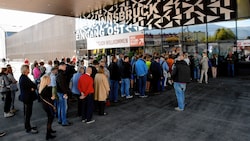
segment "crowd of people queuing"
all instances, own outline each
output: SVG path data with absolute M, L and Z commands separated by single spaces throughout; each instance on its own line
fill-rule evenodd
M 27 59 L 21 67 L 21 75 L 19 79 L 19 89 L 17 85 L 17 81 L 14 77 L 10 64 L 2 68 L 1 73 L 1 94 L 4 95 L 4 118 L 13 117 L 18 110 L 14 105 L 16 91 L 20 91 L 19 100 L 23 102 L 24 114 L 24 123 L 26 132 L 34 134 L 38 133 L 37 127 L 30 124 L 32 113 L 33 102 L 38 99 L 47 115 L 48 121 L 47 120 L 46 140 L 55 138 L 56 131 L 52 129 L 52 125 L 55 115 L 57 118 L 57 122 L 63 126 L 69 126 L 73 124 L 67 118 L 68 103 L 69 99 L 77 99 L 77 115 L 81 118 L 81 122 L 88 124 L 95 122 L 93 118 L 93 113 L 97 112 L 99 116 L 104 116 L 108 114 L 105 109 L 109 102 L 114 103 L 118 103 L 120 99 L 130 99 L 135 97 L 146 98 L 149 94 L 159 94 L 164 91 L 169 87 L 174 87 L 178 106 L 174 109 L 182 112 L 185 108 L 185 96 L 186 84 L 193 80 L 199 83 L 208 83 L 208 70 L 211 66 L 212 78 L 217 78 L 218 57 L 215 53 L 211 59 L 208 58 L 206 51 L 201 54 L 195 53 L 191 56 L 187 53 L 179 52 L 170 54 L 166 53 L 162 54 L 157 53 L 151 54 L 137 54 L 131 57 L 121 53 L 119 56 L 111 56 L 111 62 L 107 62 L 105 56 L 100 60 L 91 60 L 89 64 L 85 65 L 83 59 L 78 62 L 73 61 L 69 58 L 63 58 L 60 62 L 57 58 L 53 61 L 49 60 L 47 64 L 43 62 L 34 61 L 31 65 Z M 230 52 L 226 59 L 228 62 L 228 73 L 233 76 L 234 72 L 233 64 L 235 59 Z M 34 82 L 28 76 L 31 70 Z M 0 132 L 0 136 L 4 136 L 6 132 Z M 204 75 L 205 79 L 203 80 Z

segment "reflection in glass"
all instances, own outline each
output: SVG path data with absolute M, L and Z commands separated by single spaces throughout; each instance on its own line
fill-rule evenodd
M 153 30 L 146 30 L 145 33 L 145 48 L 146 46 L 145 51 L 145 53 L 149 53 L 152 54 L 154 52 L 162 52 L 162 46 L 161 29 L 155 29 Z
M 237 23 L 237 35 L 238 39 L 250 39 L 250 19 L 245 19 L 247 20 L 238 20 Z

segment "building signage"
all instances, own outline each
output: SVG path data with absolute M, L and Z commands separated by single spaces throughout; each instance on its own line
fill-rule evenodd
M 237 46 L 240 47 L 244 48 L 245 47 L 250 47 L 250 40 L 238 40 L 237 42 Z
M 132 25 L 136 27 L 142 27 L 150 29 L 155 28 L 157 29 L 174 27 L 190 25 L 229 20 L 236 18 L 236 0 L 163 0 L 127 0 L 111 6 L 95 11 L 91 12 L 81 16 L 82 19 L 86 19 L 93 20 L 97 21 L 98 27 L 96 24 L 92 27 L 88 27 L 93 30 L 86 33 L 89 37 L 95 36 L 95 37 L 108 35 L 120 33 L 130 32 L 130 29 L 123 25 Z M 131 29 L 137 31 L 139 29 Z M 119 23 L 117 25 L 112 23 Z
M 123 34 L 106 36 L 105 37 L 89 38 L 87 40 L 87 49 L 90 50 L 96 49 L 111 48 L 131 47 L 145 46 L 144 45 L 144 35 L 143 31 L 141 31 L 139 32 L 125 33 Z

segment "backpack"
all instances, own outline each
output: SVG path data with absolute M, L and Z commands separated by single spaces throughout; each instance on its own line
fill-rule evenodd
M 5 92 L 10 91 L 10 87 L 9 89 L 6 85 L 6 80 L 8 79 L 7 76 L 3 75 L 1 75 L 0 78 L 0 93 L 4 93 Z

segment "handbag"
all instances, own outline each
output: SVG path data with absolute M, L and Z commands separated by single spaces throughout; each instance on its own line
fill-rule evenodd
M 6 87 L 1 87 L 0 85 L 0 93 L 4 93 L 10 91 L 10 89 Z
M 18 91 L 18 89 L 17 84 L 13 84 L 13 82 L 10 86 L 10 90 L 13 91 Z

